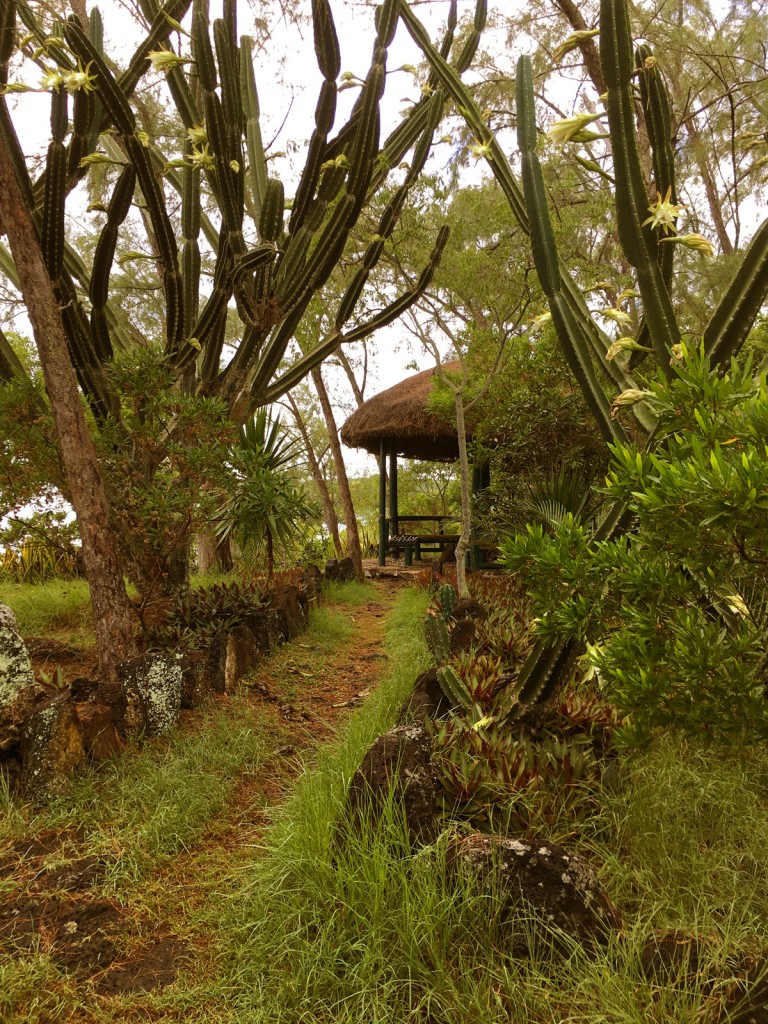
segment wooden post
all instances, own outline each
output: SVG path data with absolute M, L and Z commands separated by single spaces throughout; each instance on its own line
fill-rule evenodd
M 383 437 L 380 442 L 379 465 L 379 545 L 378 562 L 380 566 L 386 565 L 386 556 L 388 537 L 386 514 L 386 444 Z
M 398 492 L 397 473 L 398 467 L 396 450 L 393 443 L 392 449 L 389 454 L 390 473 L 389 484 L 389 509 L 391 529 L 392 536 L 399 534 L 398 509 Z

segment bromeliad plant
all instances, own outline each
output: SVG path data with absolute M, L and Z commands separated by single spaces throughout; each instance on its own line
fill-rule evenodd
M 601 0 L 599 33 L 602 71 L 607 85 L 606 105 L 616 202 L 615 220 L 622 251 L 634 272 L 642 317 L 634 352 L 649 350 L 661 374 L 668 379 L 674 375 L 670 362 L 679 351 L 681 332 L 672 297 L 675 249 L 673 228 L 678 210 L 669 109 L 661 62 L 643 45 L 633 50 L 627 0 Z M 615 347 L 591 314 L 583 294 L 558 252 L 549 212 L 545 185 L 537 153 L 537 132 L 531 62 L 524 56 L 517 65 L 517 129 L 522 171 L 522 188 L 465 84 L 434 47 L 409 5 L 403 4 L 402 17 L 430 63 L 431 68 L 477 138 L 479 146 L 508 201 L 513 217 L 530 238 L 537 272 L 564 355 L 606 442 L 621 445 L 628 440 L 618 412 L 628 410 L 651 451 L 660 442 L 655 413 L 632 375 L 632 362 L 615 359 Z M 723 371 L 743 345 L 768 292 L 768 220 L 759 227 L 732 279 L 714 309 L 703 335 L 704 350 L 713 367 Z M 517 684 L 536 702 L 552 698 L 564 684 L 580 651 L 580 638 L 543 636 L 519 674 Z M 630 524 L 632 517 L 625 497 L 616 500 L 589 542 L 605 542 Z M 641 116 L 652 150 L 654 202 L 649 202 L 649 187 L 644 180 L 637 139 L 637 118 Z M 475 18 L 476 32 L 484 25 L 486 2 L 478 0 Z M 602 382 L 609 380 L 617 395 L 611 402 Z

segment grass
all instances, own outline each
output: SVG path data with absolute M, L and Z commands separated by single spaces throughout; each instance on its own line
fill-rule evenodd
M 742 957 L 768 950 L 767 887 L 764 853 L 768 839 L 768 752 L 758 748 L 739 758 L 667 738 L 648 751 L 622 755 L 619 792 L 603 792 L 598 813 L 578 829 L 580 850 L 596 865 L 625 919 L 620 935 L 595 956 L 574 945 L 568 955 L 513 960 L 488 899 L 465 885 L 445 886 L 440 845 L 413 856 L 394 807 L 377 834 L 361 828 L 352 844 L 339 843 L 334 823 L 341 817 L 347 783 L 369 741 L 389 726 L 424 654 L 421 636 L 422 596 L 405 593 L 389 620 L 388 640 L 393 669 L 391 679 L 353 720 L 338 747 L 322 751 L 318 766 L 304 777 L 267 836 L 266 855 L 240 867 L 222 918 L 222 960 L 231 970 L 224 989 L 237 1024 L 297 1024 L 304 1021 L 349 1024 L 402 1024 L 406 1022 L 501 1024 L 516 1020 L 552 1024 L 639 1024 L 654 1020 L 692 1024 L 715 1019 L 720 996 Z M 640 953 L 649 937 L 671 929 L 701 937 L 705 944 L 701 972 L 695 977 L 665 982 L 643 976 Z
M 14 613 L 22 636 L 47 636 L 79 646 L 92 643 L 94 637 L 90 606 L 90 597 L 87 582 L 82 579 L 54 580 L 39 584 L 20 584 L 0 581 L 0 602 L 8 605 Z
M 239 786 L 247 786 L 246 810 L 257 815 L 270 799 L 260 785 L 284 787 L 293 767 L 279 752 L 289 737 L 274 705 L 253 702 L 245 692 L 213 705 L 207 713 L 194 716 L 170 735 L 127 750 L 116 763 L 85 771 L 77 781 L 72 796 L 38 812 L 29 806 L 14 804 L 0 791 L 0 847 L 22 837 L 26 840 L 52 833 L 73 835 L 59 859 L 92 854 L 104 858 L 109 867 L 93 894 L 122 906 L 146 930 L 146 921 L 170 922 L 175 933 L 199 946 L 207 943 L 226 875 L 237 859 L 227 832 L 233 828 L 230 805 Z M 149 1001 L 168 1020 L 224 1021 L 232 1019 L 217 993 L 216 966 L 202 957 L 185 973 L 183 982 L 166 991 L 100 1003 L 96 1012 L 87 987 L 60 973 L 43 951 L 18 960 L 0 957 L 0 1020 L 15 1024 L 54 1020 L 122 1020 L 130 1008 Z M 359 602 L 360 590 L 352 587 L 351 605 L 346 605 L 344 587 L 335 592 L 335 604 L 311 609 L 309 629 L 292 644 L 285 645 L 269 662 L 277 676 L 281 661 L 312 647 L 312 657 L 332 653 L 349 638 L 355 627 L 350 615 Z M 18 885 L 10 881 L 0 884 L 7 898 Z M 195 907 L 208 898 L 210 910 L 201 916 Z M 129 935 L 123 942 L 138 941 Z M 376 593 L 368 587 L 368 599 Z
M 217 834 L 217 822 L 239 779 L 277 772 L 275 721 L 255 722 L 245 698 L 234 699 L 198 730 L 187 730 L 128 754 L 113 770 L 81 779 L 74 803 L 58 805 L 42 816 L 10 811 L 2 827 L 5 836 L 84 823 L 90 849 L 119 854 L 102 888 L 108 897 L 142 907 L 145 919 L 174 915 L 179 934 L 207 938 L 206 952 L 174 986 L 162 992 L 99 1003 L 96 1017 L 88 1015 L 88 991 L 61 977 L 43 954 L 0 968 L 0 1017 L 16 1024 L 33 1020 L 91 1020 L 112 1024 L 143 1008 L 153 1019 L 196 1024 L 439 1024 L 530 1022 L 534 1024 L 714 1024 L 721 989 L 745 955 L 760 956 L 768 949 L 766 848 L 768 844 L 768 751 L 756 747 L 737 756 L 667 737 L 645 751 L 621 754 L 616 787 L 601 792 L 596 814 L 573 827 L 570 843 L 591 859 L 623 917 L 623 928 L 612 944 L 592 957 L 576 946 L 566 956 L 547 954 L 546 937 L 540 939 L 541 957 L 514 960 L 490 900 L 467 883 L 445 884 L 441 844 L 415 854 L 409 849 L 396 805 L 389 808 L 379 832 L 360 828 L 352 843 L 340 841 L 338 827 L 349 779 L 372 740 L 390 726 L 426 655 L 421 627 L 426 597 L 416 590 L 402 590 L 385 624 L 390 676 L 348 721 L 338 743 L 306 754 L 292 797 L 274 813 L 270 830 L 234 851 Z M 355 607 L 371 597 L 371 589 L 344 588 L 335 594 L 338 601 L 313 610 L 310 632 L 280 652 L 271 664 L 276 681 L 289 659 L 310 668 L 313 660 L 344 645 L 354 628 Z M 672 929 L 702 938 L 705 948 L 699 976 L 674 982 L 645 978 L 640 955 L 648 937 Z

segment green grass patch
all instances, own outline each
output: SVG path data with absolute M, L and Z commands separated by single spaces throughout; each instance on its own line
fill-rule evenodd
M 88 583 L 82 579 L 52 580 L 48 582 L 35 584 L 21 584 L 0 582 L 0 602 L 9 606 L 14 613 L 21 634 L 25 636 L 43 636 L 52 637 L 79 646 L 90 644 L 94 639 Z
M 421 626 L 426 596 L 414 591 L 401 594 L 386 624 L 392 676 L 351 721 L 338 747 L 324 749 L 279 814 L 266 840 L 266 856 L 240 868 L 220 922 L 223 931 L 221 960 L 232 973 L 222 982 L 236 1021 L 270 1024 L 323 1021 L 345 1024 L 400 1024 L 410 1020 L 446 1024 L 472 1019 L 477 1024 L 507 1024 L 512 1019 L 544 1024 L 645 1024 L 650 1020 L 700 1024 L 724 990 L 739 957 L 768 950 L 764 853 L 768 836 L 768 752 L 757 748 L 740 758 L 666 739 L 647 752 L 621 755 L 618 792 L 603 792 L 595 817 L 574 827 L 571 841 L 596 866 L 624 918 L 623 930 L 607 948 L 591 956 L 575 945 L 566 956 L 551 953 L 526 960 L 512 958 L 489 901 L 466 885 L 445 886 L 439 847 L 412 854 L 394 807 L 377 834 L 361 829 L 352 844 L 339 843 L 336 830 L 349 780 L 368 744 L 389 725 L 425 657 Z M 642 975 L 640 954 L 649 936 L 674 928 L 705 940 L 701 971 L 694 977 L 666 983 Z
M 361 581 L 325 581 L 323 585 L 323 599 L 330 603 L 340 603 L 353 606 L 363 605 L 377 598 L 377 593 L 375 589 L 370 583 Z

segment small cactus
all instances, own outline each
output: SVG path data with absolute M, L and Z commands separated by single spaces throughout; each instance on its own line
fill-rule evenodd
M 450 642 L 446 619 L 442 614 L 431 611 L 427 615 L 425 621 L 425 634 L 427 645 L 436 664 L 442 667 L 447 661 L 450 654 Z
M 438 598 L 441 607 L 446 618 L 450 618 L 456 606 L 457 600 L 457 594 L 455 588 L 450 584 L 447 583 L 442 585 L 438 593 Z

